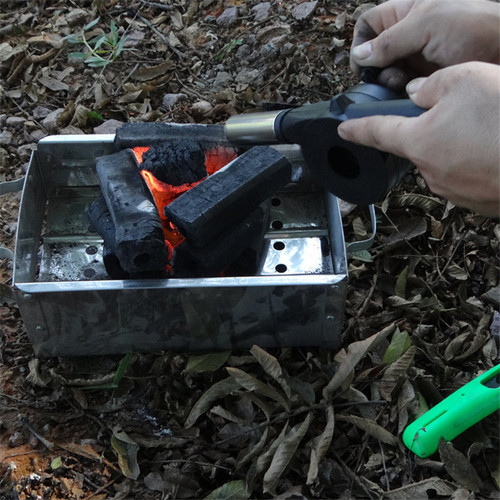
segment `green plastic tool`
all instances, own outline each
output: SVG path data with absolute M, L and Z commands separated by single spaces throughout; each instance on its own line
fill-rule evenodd
M 424 414 L 407 427 L 403 434 L 404 444 L 413 452 L 420 457 L 425 458 L 436 452 L 441 438 L 450 441 L 470 427 L 500 408 L 500 364 L 477 377 L 449 396 Z

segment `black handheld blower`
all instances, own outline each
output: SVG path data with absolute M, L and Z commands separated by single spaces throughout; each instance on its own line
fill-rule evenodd
M 333 194 L 344 200 L 355 204 L 366 205 L 379 201 L 384 198 L 391 188 L 400 181 L 410 168 L 408 163 L 389 161 L 388 154 L 375 149 L 355 144 L 341 139 L 337 132 L 338 125 L 345 120 L 375 115 L 396 115 L 408 117 L 418 116 L 425 111 L 408 99 L 403 99 L 396 93 L 386 88 L 375 84 L 361 83 L 327 101 L 304 105 L 300 107 L 277 111 L 253 113 L 233 116 L 225 123 L 225 132 L 227 140 L 236 145 L 255 145 L 283 143 L 300 145 L 306 163 L 317 181 Z

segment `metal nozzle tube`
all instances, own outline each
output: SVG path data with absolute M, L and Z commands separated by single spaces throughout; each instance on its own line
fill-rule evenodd
M 278 116 L 285 111 L 276 111 L 253 113 L 238 115 L 229 118 L 224 126 L 226 139 L 233 144 L 270 144 L 277 143 L 278 141 L 275 125 Z

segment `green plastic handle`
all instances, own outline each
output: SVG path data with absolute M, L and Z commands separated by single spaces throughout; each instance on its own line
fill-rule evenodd
M 403 442 L 409 449 L 421 458 L 427 458 L 437 451 L 441 438 L 450 441 L 470 427 L 500 408 L 500 364 L 477 377 L 449 396 L 424 414 L 407 427 L 403 434 Z

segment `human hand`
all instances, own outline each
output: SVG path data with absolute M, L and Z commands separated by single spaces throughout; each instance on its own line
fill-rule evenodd
M 358 74 L 364 65 L 385 68 L 379 76 L 378 83 L 393 88 L 402 89 L 409 80 L 418 76 L 425 76 L 440 68 L 469 61 L 481 61 L 499 64 L 500 60 L 500 44 L 498 28 L 500 21 L 500 3 L 488 0 L 389 0 L 369 10 L 360 16 L 355 26 L 351 51 L 351 68 Z
M 493 64 L 473 62 L 453 66 L 439 70 L 427 78 L 419 78 L 410 82 L 406 89 L 412 101 L 417 105 L 428 110 L 418 117 L 408 118 L 397 116 L 375 116 L 344 121 L 338 128 L 339 136 L 346 140 L 372 147 L 410 159 L 414 163 L 433 192 L 448 199 L 456 205 L 468 208 L 482 214 L 496 217 L 500 216 L 500 89 L 500 67 Z

